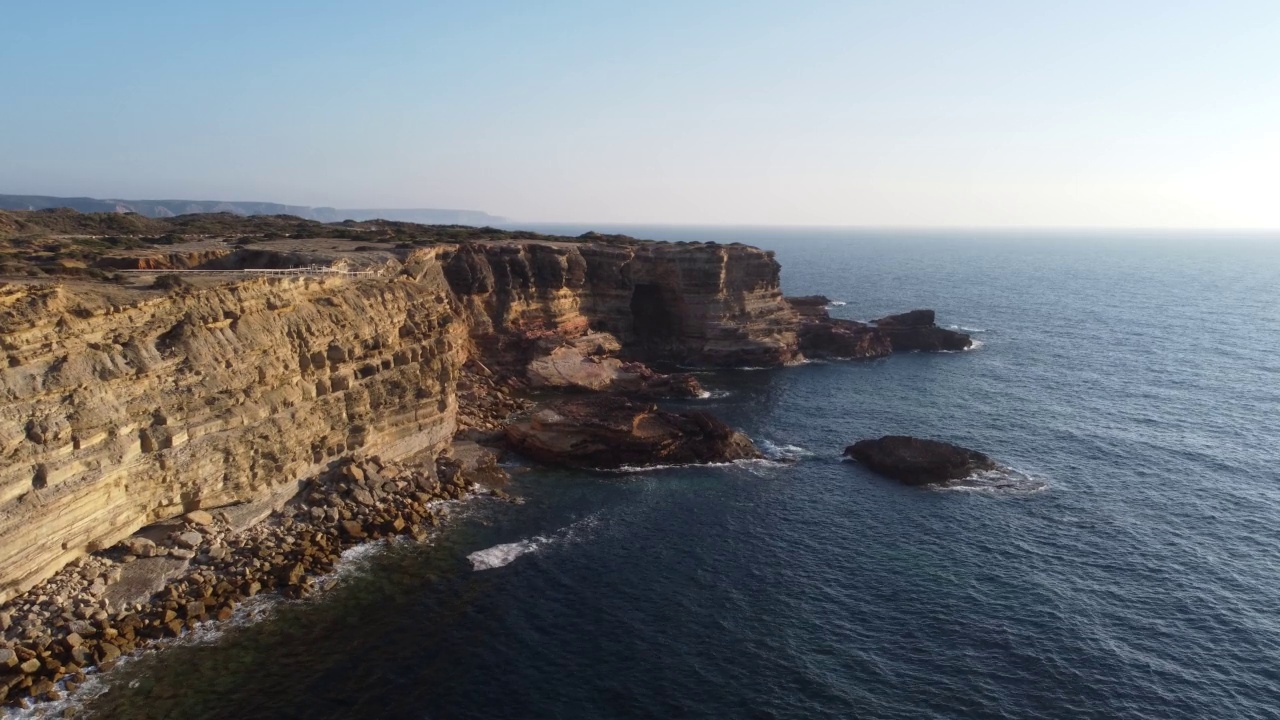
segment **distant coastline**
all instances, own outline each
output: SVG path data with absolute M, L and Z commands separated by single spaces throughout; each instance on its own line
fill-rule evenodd
M 186 214 L 227 212 L 239 215 L 292 215 L 321 222 L 362 221 L 375 219 L 432 224 L 490 225 L 505 222 L 506 218 L 475 210 L 420 208 L 383 208 L 343 209 L 328 207 L 316 207 L 252 201 L 180 200 L 129 200 L 29 195 L 12 195 L 0 194 L 0 210 L 40 210 L 56 208 L 69 208 L 81 212 L 135 213 L 151 218 L 163 218 Z

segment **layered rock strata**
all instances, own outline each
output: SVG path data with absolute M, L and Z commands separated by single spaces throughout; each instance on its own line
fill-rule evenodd
M 538 244 L 469 244 L 458 247 L 443 259 L 446 277 L 461 303 L 470 329 L 479 341 L 493 343 L 510 330 L 526 331 L 534 342 L 540 332 L 572 336 L 598 330 L 614 334 L 623 345 L 648 358 L 702 366 L 775 366 L 800 360 L 794 311 L 784 302 L 779 287 L 779 266 L 772 253 L 741 245 L 646 243 L 542 243 Z
M 773 255 L 747 246 L 629 242 L 475 242 L 401 248 L 357 246 L 353 241 L 269 241 L 227 252 L 197 250 L 179 265 L 210 257 L 220 269 L 322 267 L 371 273 L 358 276 L 185 275 L 167 290 L 155 289 L 147 276 L 127 276 L 122 284 L 80 281 L 12 281 L 0 286 L 0 399 L 0 602 L 88 552 L 108 547 L 145 525 L 195 510 L 278 496 L 357 450 L 393 459 L 420 452 L 438 453 L 462 424 L 483 431 L 497 430 L 507 414 L 527 406 L 506 390 L 518 390 L 541 342 L 612 332 L 625 355 L 711 365 L 778 365 L 800 359 L 794 313 L 782 299 Z M 624 363 L 608 388 L 680 394 L 693 392 L 694 384 Z M 471 396 L 471 410 L 459 416 L 458 392 Z
M 252 499 L 313 475 L 351 450 L 370 447 L 391 458 L 443 446 L 454 433 L 457 413 L 453 388 L 467 333 L 454 319 L 441 274 L 415 282 L 353 281 L 315 279 L 249 280 L 189 293 L 105 295 L 91 286 L 8 286 L 0 290 L 5 309 L 0 325 L 8 367 L 0 371 L 0 454 L 0 598 L 7 598 L 84 552 L 107 547 L 146 524 L 192 510 Z

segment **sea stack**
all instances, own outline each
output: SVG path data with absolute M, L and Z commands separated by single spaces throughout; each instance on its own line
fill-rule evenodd
M 847 447 L 843 454 L 858 461 L 877 473 L 910 485 L 939 484 L 962 479 L 978 472 L 997 469 L 997 465 L 991 458 L 983 453 L 941 441 L 904 436 L 884 436 L 877 439 L 863 439 Z
M 874 321 L 876 328 L 886 335 L 895 352 L 912 351 L 922 351 L 931 352 L 968 350 L 972 345 L 972 340 L 968 334 L 938 327 L 935 321 L 935 312 L 930 309 L 918 309 L 903 313 L 884 317 Z

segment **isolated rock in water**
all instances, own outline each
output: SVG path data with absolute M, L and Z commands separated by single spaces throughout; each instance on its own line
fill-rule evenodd
M 748 438 L 712 416 L 703 412 L 675 413 L 660 410 L 652 404 L 634 402 L 617 396 L 602 396 L 563 401 L 542 408 L 527 419 L 510 423 L 504 432 L 509 445 L 526 456 L 547 463 L 589 468 L 608 469 L 621 467 L 722 462 L 763 457 Z
M 871 324 L 845 319 L 831 318 L 827 308 L 831 300 L 823 296 L 786 297 L 791 308 L 799 318 L 799 342 L 802 352 L 809 358 L 873 358 L 882 357 L 896 351 L 955 351 L 968 349 L 973 344 L 967 334 L 936 327 L 934 310 L 920 309 L 882 318 Z
M 929 352 L 966 350 L 973 344 L 968 334 L 941 328 L 935 324 L 935 312 L 929 309 L 917 309 L 905 313 L 888 316 L 875 321 L 875 326 L 888 337 L 894 351 L 924 351 Z
M 907 436 L 885 436 L 878 439 L 863 439 L 846 448 L 844 455 L 857 460 L 875 472 L 905 483 L 915 485 L 939 483 L 962 479 L 977 472 L 997 469 L 997 464 L 985 454 L 944 442 Z

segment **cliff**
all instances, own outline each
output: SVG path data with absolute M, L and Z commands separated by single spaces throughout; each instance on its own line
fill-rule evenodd
M 642 358 L 705 366 L 775 366 L 799 360 L 795 316 L 781 296 L 778 265 L 772 253 L 741 245 L 543 243 L 539 244 L 469 244 L 444 253 L 444 270 L 470 329 L 480 339 L 518 329 L 577 334 L 589 330 L 610 332 Z
M 238 247 L 221 241 L 112 251 L 93 257 L 91 267 L 198 268 L 224 273 L 186 275 L 169 290 L 155 289 L 148 274 L 115 276 L 115 283 L 11 276 L 0 287 L 0 399 L 0 602 L 14 596 L 86 552 L 110 546 L 146 524 L 192 511 L 290 493 L 301 481 L 353 455 L 388 459 L 439 454 L 458 429 L 458 382 L 468 359 L 495 365 L 524 362 L 535 338 L 609 331 L 636 357 L 705 365 L 778 365 L 799 359 L 795 315 L 782 298 L 773 254 L 741 245 L 667 244 L 605 238 L 594 241 L 503 236 L 492 240 L 368 246 L 345 240 L 289 239 Z M 251 270 L 316 266 L 362 275 L 318 273 L 272 277 Z
M 5 457 L 0 476 L 0 597 L 8 598 L 82 553 L 107 547 L 146 524 L 189 511 L 263 497 L 312 474 L 351 450 L 363 448 L 392 457 L 442 446 L 454 434 L 456 405 L 452 390 L 465 337 L 445 301 L 447 290 L 438 272 L 417 282 L 351 282 L 310 278 L 248 280 L 188 293 L 158 296 L 153 293 L 104 294 L 96 288 L 9 286 L 0 291 L 2 343 L 8 366 L 0 371 L 0 452 Z

